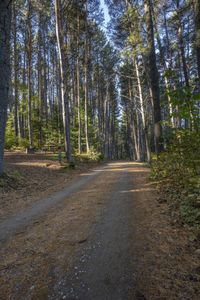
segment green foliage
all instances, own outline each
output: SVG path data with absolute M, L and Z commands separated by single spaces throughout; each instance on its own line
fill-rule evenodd
M 75 169 L 75 162 L 74 161 L 70 161 L 68 164 L 69 169 Z
M 161 181 L 165 192 L 167 195 L 168 202 L 172 210 L 179 209 L 182 220 L 186 223 L 199 229 L 200 229 L 200 181 L 199 177 L 200 173 L 199 146 L 199 139 L 195 139 L 195 134 L 189 134 L 188 131 L 181 134 L 181 140 L 179 134 L 175 135 L 173 144 L 171 144 L 166 152 L 161 154 L 158 158 L 154 157 L 151 166 L 151 179 Z
M 172 69 L 171 68 L 167 69 L 164 73 L 164 76 L 170 79 L 173 78 L 175 79 L 177 76 L 177 75 L 175 71 Z
M 200 192 L 200 182 L 199 178 L 200 172 L 200 124 L 198 110 L 198 102 L 200 98 L 200 94 L 192 94 L 189 89 L 183 88 L 185 89 L 174 91 L 170 93 L 171 99 L 171 103 L 174 109 L 173 117 L 181 119 L 187 119 L 188 123 L 187 128 L 172 128 L 168 137 L 168 143 L 166 147 L 166 151 L 157 157 L 153 156 L 151 178 L 154 180 L 160 180 L 164 183 L 166 182 L 170 187 L 170 197 L 171 201 L 177 204 L 183 221 L 193 226 L 200 228 L 200 204 L 199 200 Z M 179 193 L 181 189 L 182 190 L 186 191 L 186 195 Z M 176 196 L 176 190 L 179 197 L 178 203 Z
M 200 205 L 198 205 L 199 203 L 197 201 L 197 195 L 195 194 L 191 194 L 185 199 L 181 202 L 180 209 L 181 215 L 184 221 L 188 224 L 196 227 L 200 229 Z
M 27 138 L 19 138 L 18 143 L 19 148 L 24 149 L 28 148 L 29 146 L 29 142 Z
M 200 94 L 196 94 L 192 93 L 190 89 L 186 87 L 185 88 L 173 90 L 174 91 L 168 91 L 167 93 L 170 97 L 171 103 L 173 110 L 172 117 L 180 119 L 180 120 L 183 119 L 187 120 L 190 124 L 190 128 L 198 129 L 200 124 L 199 110 L 198 106 L 198 102 L 200 99 Z
M 93 162 L 91 161 L 95 162 L 99 162 L 103 160 L 104 158 L 103 154 L 99 152 L 98 152 L 92 147 L 91 146 L 89 153 L 83 153 L 79 155 L 75 155 L 75 159 L 82 162 Z
M 50 160 L 54 161 L 58 161 L 58 154 L 57 153 L 50 156 L 47 156 L 47 159 Z M 62 152 L 61 155 L 61 159 L 65 159 L 66 154 L 64 153 L 66 152 Z
M 22 175 L 18 172 L 16 171 L 12 171 L 14 172 L 8 174 L 6 173 L 2 173 L 4 174 L 0 175 L 0 188 L 5 191 L 8 191 L 10 189 L 16 189 L 21 183 L 22 185 L 23 179 Z
M 167 147 L 167 151 L 161 154 L 158 159 L 154 157 L 152 165 L 152 177 L 156 179 L 161 178 L 159 179 L 164 179 L 177 180 L 181 182 L 187 182 L 190 178 L 199 174 L 200 170 L 200 132 L 193 131 L 181 129 L 176 129 L 171 135 L 171 139 L 169 144 Z
M 12 113 L 10 113 L 8 117 L 6 130 L 5 141 L 5 148 L 7 149 L 11 149 L 12 147 L 15 143 L 14 130 L 14 126 L 13 122 L 14 118 Z
M 104 159 L 102 158 L 104 158 L 102 153 L 98 152 L 92 147 L 91 147 L 89 152 L 88 155 L 89 159 L 93 161 L 100 161 Z

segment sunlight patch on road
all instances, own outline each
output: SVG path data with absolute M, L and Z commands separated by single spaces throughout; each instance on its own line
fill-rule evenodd
M 140 173 L 138 172 L 143 173 L 149 173 L 149 169 L 137 168 L 132 169 L 128 168 L 128 172 L 133 173 Z
M 82 173 L 78 176 L 94 176 L 95 174 L 95 172 L 90 172 L 92 173 Z
M 125 191 L 127 190 L 123 191 L 120 191 L 120 193 L 128 193 L 143 192 L 152 191 L 155 189 L 151 188 L 142 188 L 140 189 L 133 189 L 129 190 Z

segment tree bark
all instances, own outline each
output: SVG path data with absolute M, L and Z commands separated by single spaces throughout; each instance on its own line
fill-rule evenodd
M 87 24 L 87 0 L 86 3 L 86 11 L 85 28 L 86 35 L 85 40 L 85 53 L 84 70 L 84 77 L 85 75 L 84 84 L 85 102 L 85 135 L 86 146 L 86 150 L 87 154 L 89 151 L 89 147 L 88 130 L 88 34 L 87 29 L 88 31 Z
M 11 19 L 11 3 L 6 1 L 2 0 L 0 2 L 0 174 L 2 174 L 4 169 L 4 163 L 3 165 L 4 157 L 5 132 L 6 123 L 7 119 L 7 111 L 9 96 L 10 74 L 10 41 Z
M 128 128 L 130 125 L 131 132 L 132 142 L 134 145 L 134 156 L 136 160 L 136 161 L 140 161 L 141 157 L 140 149 L 138 141 L 139 141 L 138 134 L 138 123 L 137 112 L 134 111 L 134 108 L 132 103 L 129 103 L 129 105 L 126 105 L 126 115 L 127 125 L 126 123 L 127 131 L 128 134 Z M 131 101 L 132 97 L 132 90 L 130 80 L 129 78 L 128 83 L 128 91 L 129 101 Z
M 28 38 L 27 45 L 27 49 L 28 69 L 28 122 L 29 142 L 29 147 L 32 148 L 33 148 L 33 138 L 32 119 L 32 19 L 31 21 L 32 15 L 32 6 L 30 0 L 29 0 L 28 4 L 27 21 L 27 40 Z
M 147 157 L 147 161 L 150 162 L 151 160 L 151 153 L 149 143 L 148 135 L 147 130 L 146 119 L 144 107 L 144 100 L 143 96 L 141 83 L 138 64 L 136 57 L 135 59 L 135 67 L 137 80 L 138 86 L 139 97 L 141 110 L 142 122 L 142 123 L 144 134 L 146 149 Z
M 66 157 L 68 161 L 71 161 L 71 154 L 70 135 L 70 122 L 69 107 L 69 103 L 67 97 L 67 90 L 66 92 L 67 87 L 66 76 L 67 62 L 67 58 L 65 52 L 63 30 L 63 22 L 62 15 L 61 0 L 55 0 L 55 4 L 56 24 L 56 33 L 58 46 L 59 58 L 60 69 L 61 87 L 62 112 L 63 119 L 64 135 L 65 145 Z
M 155 49 L 154 35 L 154 31 L 152 13 L 152 5 L 151 0 L 144 0 L 145 18 L 147 30 L 148 51 L 147 56 L 148 54 L 149 68 L 150 90 L 153 103 L 154 119 L 154 128 L 155 150 L 158 155 L 163 149 L 162 136 L 161 116 L 160 99 L 159 79 L 159 75 L 157 67 Z
M 181 57 L 183 69 L 183 71 L 185 82 L 186 87 L 190 87 L 189 81 L 188 70 L 185 55 L 185 51 L 183 35 L 183 31 L 181 19 L 180 12 L 180 0 L 176 0 L 177 9 L 178 21 L 178 36 L 179 46 Z
M 161 41 L 160 34 L 157 27 L 157 21 L 155 15 L 153 10 L 154 25 L 158 47 L 160 53 L 160 57 L 161 63 L 165 73 L 167 70 L 167 66 L 165 57 Z M 172 101 L 170 94 L 169 96 L 170 88 L 170 83 L 168 77 L 164 76 L 165 87 L 167 92 L 168 92 L 167 96 L 168 100 L 169 111 L 170 115 L 170 119 L 172 127 L 174 127 L 175 123 L 174 122 L 173 112 Z M 169 53 L 169 45 L 168 34 L 166 20 L 165 11 L 164 13 L 164 21 L 165 29 L 167 44 L 167 50 Z M 168 55 L 169 57 L 169 54 Z
M 39 109 L 39 117 L 40 121 L 39 130 L 39 139 L 38 143 L 41 148 L 42 142 L 42 133 L 43 109 L 43 91 L 42 72 L 42 13 L 43 12 L 39 11 L 39 15 L 38 34 L 38 57 L 37 55 L 38 62 L 37 66 L 38 70 L 38 87 Z
M 200 79 L 200 0 L 194 0 L 194 4 L 195 18 L 195 44 L 197 60 L 197 66 L 199 81 Z
M 18 126 L 18 103 L 19 99 L 18 86 L 18 78 L 19 60 L 19 56 L 17 44 L 17 23 L 16 8 L 14 3 L 13 5 L 13 34 L 14 52 L 14 92 L 14 122 L 15 140 L 15 144 L 19 143 L 18 142 L 18 137 L 19 133 Z
M 80 98 L 80 73 L 79 69 L 80 67 L 79 50 L 79 42 L 80 26 L 80 22 L 79 15 L 77 15 L 77 30 L 78 28 L 77 37 L 77 55 L 76 68 L 77 86 L 77 97 L 78 115 L 78 153 L 81 154 L 81 115 Z

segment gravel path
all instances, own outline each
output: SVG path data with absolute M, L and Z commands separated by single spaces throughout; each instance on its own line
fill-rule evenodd
M 196 247 L 189 240 L 190 234 L 185 228 L 172 225 L 167 204 L 158 202 L 158 196 L 154 186 L 148 179 L 149 169 L 138 163 L 132 162 L 113 162 L 99 168 L 95 171 L 77 176 L 64 190 L 56 193 L 50 197 L 37 202 L 17 215 L 8 219 L 0 224 L 1 243 L 0 252 L 0 299 L 31 300 L 59 300 L 63 299 L 72 300 L 149 300 L 154 299 L 181 300 L 200 299 L 199 287 L 200 279 L 199 257 L 194 255 Z
M 0 269 L 2 273 L 2 299 L 17 299 L 32 300 L 53 299 L 108 300 L 133 300 L 146 298 L 137 289 L 135 282 L 135 271 L 132 263 L 136 257 L 134 253 L 134 199 L 139 195 L 136 190 L 142 186 L 135 186 L 136 176 L 144 176 L 144 170 L 141 165 L 129 162 L 114 162 L 103 166 L 89 174 L 83 174 L 69 187 L 37 203 L 14 216 L 0 223 L 0 239 L 3 243 L 2 250 L 3 263 Z M 19 274 L 17 278 L 14 274 Z M 31 273 L 27 274 L 30 269 Z
M 134 271 L 131 265 L 133 255 L 132 250 L 133 250 L 132 243 L 134 239 L 134 230 L 132 223 L 133 197 L 130 191 L 133 187 L 132 177 L 129 171 L 130 165 L 122 164 L 115 167 L 119 174 L 118 178 L 111 188 L 110 197 L 101 219 L 92 229 L 90 234 L 88 240 L 83 241 L 84 245 L 77 254 L 71 271 L 55 285 L 54 292 L 48 299 L 70 299 L 93 300 L 122 300 L 145 299 L 142 294 L 134 290 Z

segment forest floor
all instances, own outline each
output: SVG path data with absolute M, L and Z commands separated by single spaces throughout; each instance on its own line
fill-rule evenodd
M 61 170 L 58 164 L 39 155 L 29 156 L 22 154 L 8 154 L 6 156 L 8 170 L 17 169 L 17 177 L 21 177 L 18 184 L 8 188 L 2 187 L 0 200 L 2 219 L 0 223 L 0 233 L 2 224 L 6 227 L 7 222 L 16 222 L 14 229 L 4 233 L 4 237 L 1 241 L 0 256 L 0 299 L 42 299 L 122 300 L 153 299 L 165 300 L 195 300 L 200 299 L 200 258 L 197 251 L 198 245 L 191 239 L 192 231 L 187 227 L 180 226 L 172 221 L 167 204 L 157 201 L 162 196 L 157 193 L 155 184 L 148 181 L 149 169 L 138 163 L 130 162 L 113 162 L 98 166 L 93 166 L 93 170 L 88 171 L 88 165 L 82 165 L 76 170 Z M 41 205 L 41 212 L 38 216 L 29 213 Z M 26 218 L 19 222 L 25 214 Z
M 23 209 L 32 205 L 41 199 L 46 197 L 57 191 L 62 189 L 72 183 L 76 179 L 78 175 L 99 164 L 94 162 L 83 163 L 79 163 L 74 170 L 60 165 L 55 154 L 51 153 L 44 153 L 28 154 L 21 152 L 5 152 L 5 171 L 9 176 L 4 182 L 0 180 L 0 221 L 5 220 L 8 216 L 23 210 Z

